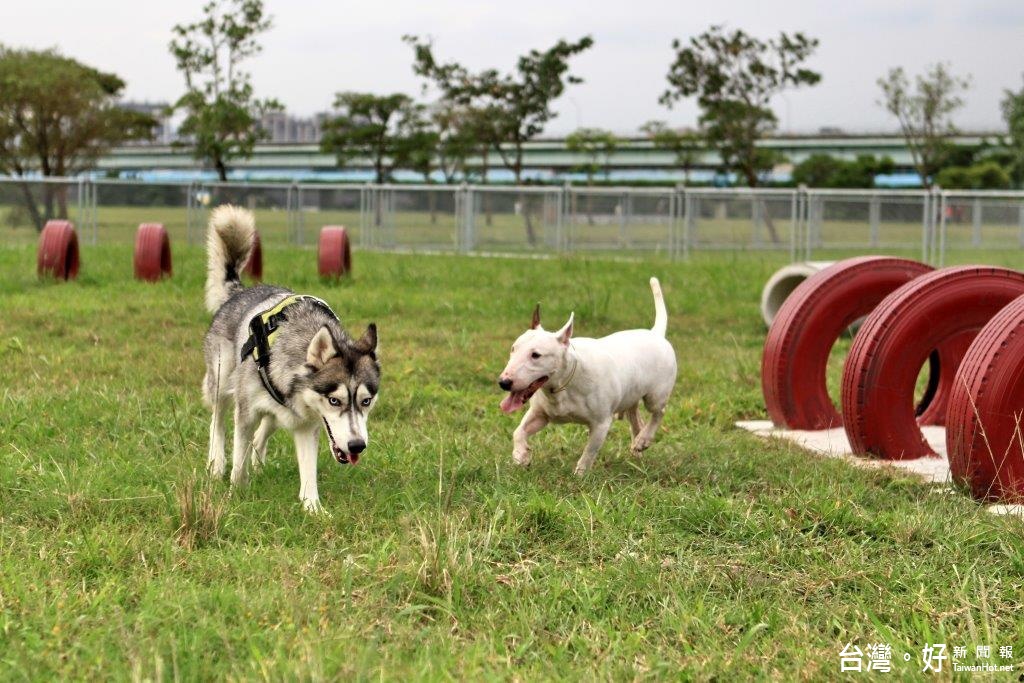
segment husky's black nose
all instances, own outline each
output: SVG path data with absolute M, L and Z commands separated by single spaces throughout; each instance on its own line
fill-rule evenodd
M 349 452 L 353 454 L 359 454 L 366 449 L 366 443 L 361 439 L 356 439 L 348 441 L 347 446 Z
M 499 379 L 498 383 L 500 388 L 506 391 L 510 391 L 514 382 L 510 379 Z

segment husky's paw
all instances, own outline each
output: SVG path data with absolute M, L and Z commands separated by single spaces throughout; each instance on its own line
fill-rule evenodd
M 233 468 L 230 477 L 231 485 L 233 488 L 240 487 L 244 487 L 248 482 L 248 473 L 247 468 Z
M 634 456 L 639 456 L 648 448 L 652 445 L 653 441 L 649 438 L 641 436 L 637 436 L 633 441 L 631 447 L 631 454 Z
M 220 479 L 223 478 L 226 472 L 226 462 L 223 460 L 210 460 L 207 465 L 207 470 L 210 476 L 216 479 Z
M 313 499 L 303 499 L 302 501 L 304 509 L 306 512 L 315 516 L 330 518 L 331 514 L 322 506 L 318 498 Z
M 574 470 L 574 475 L 578 477 L 585 476 L 588 472 L 590 468 L 589 466 L 578 463 Z
M 517 465 L 525 467 L 530 465 L 532 458 L 529 448 L 521 450 L 514 450 L 512 456 L 513 460 Z

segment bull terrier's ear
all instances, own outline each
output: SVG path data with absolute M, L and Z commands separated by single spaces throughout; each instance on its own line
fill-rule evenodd
M 556 334 L 558 341 L 564 345 L 568 345 L 573 333 L 574 317 L 574 311 L 570 316 L 566 324 Z
M 539 301 L 536 305 L 532 315 L 531 329 L 535 329 L 539 328 L 541 324 L 540 315 L 540 306 Z
M 307 350 L 307 364 L 317 369 L 322 368 L 329 360 L 335 356 L 337 352 L 330 332 L 326 326 L 322 326 L 314 336 L 311 341 Z
M 370 323 L 361 338 L 353 344 L 354 348 L 361 353 L 366 354 L 373 354 L 376 350 L 378 341 L 377 330 L 375 323 Z

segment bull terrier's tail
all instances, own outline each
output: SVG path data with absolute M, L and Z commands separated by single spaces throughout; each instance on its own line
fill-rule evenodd
M 651 331 L 665 338 L 667 327 L 668 317 L 660 284 L 657 278 L 653 277 L 650 280 L 650 286 L 653 294 L 655 306 L 655 320 Z
M 255 222 L 253 214 L 248 210 L 230 205 L 222 205 L 213 210 L 210 217 L 207 240 L 208 267 L 205 291 L 205 304 L 210 313 L 215 313 L 234 292 L 241 288 L 240 274 L 252 252 L 255 240 Z

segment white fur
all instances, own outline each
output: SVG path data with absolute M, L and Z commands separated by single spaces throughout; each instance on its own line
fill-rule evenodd
M 543 376 L 550 378 L 530 400 L 529 407 L 513 436 L 513 460 L 520 465 L 528 465 L 532 459 L 527 439 L 549 423 L 573 422 L 588 425 L 591 436 L 574 470 L 580 476 L 590 469 L 616 415 L 621 414 L 629 420 L 633 435 L 632 452 L 637 455 L 649 446 L 661 422 L 676 379 L 677 365 L 673 347 L 666 339 L 667 315 L 660 286 L 656 278 L 651 278 L 650 284 L 654 297 L 656 313 L 653 328 L 618 332 L 599 339 L 572 337 L 574 316 L 557 332 L 548 332 L 538 325 L 524 333 L 514 343 L 508 364 L 500 377 L 499 382 L 512 382 L 511 391 L 521 391 Z M 650 413 L 650 420 L 644 426 L 637 411 L 642 401 Z
M 222 205 L 212 210 L 207 236 L 208 270 L 205 291 L 205 302 L 207 310 L 211 313 L 215 313 L 230 295 L 229 285 L 225 281 L 224 274 L 228 265 L 233 267 L 236 274 L 240 275 L 252 252 L 256 228 L 254 216 L 250 211 L 231 205 Z

